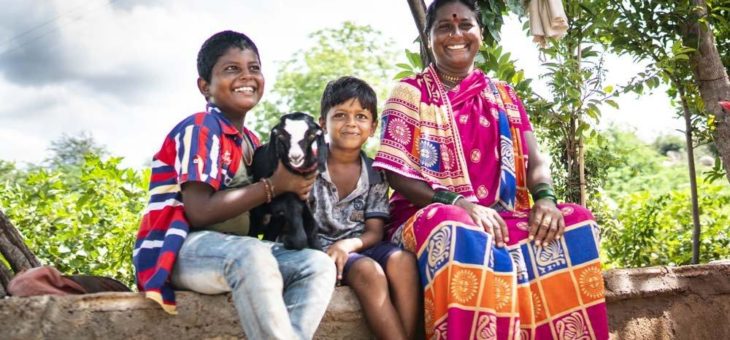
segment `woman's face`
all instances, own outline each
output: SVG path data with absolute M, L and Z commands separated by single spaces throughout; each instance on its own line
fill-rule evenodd
M 463 75 L 471 70 L 473 62 L 482 42 L 481 31 L 474 13 L 465 5 L 457 1 L 442 6 L 436 11 L 434 23 L 429 33 L 429 41 L 435 60 L 436 66 L 442 71 L 456 75 Z

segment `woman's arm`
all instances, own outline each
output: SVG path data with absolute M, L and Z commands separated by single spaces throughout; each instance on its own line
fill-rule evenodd
M 476 225 L 481 227 L 488 233 L 493 235 L 496 246 L 504 246 L 504 242 L 509 240 L 506 223 L 504 221 L 494 209 L 470 202 L 462 197 L 456 201 L 454 205 L 461 207 L 468 213 L 472 220 Z M 399 192 L 412 203 L 418 207 L 424 207 L 432 202 L 435 192 L 425 182 L 405 177 L 386 170 L 387 179 L 393 189 Z
M 552 181 L 548 162 L 544 158 L 540 152 L 536 137 L 532 131 L 529 131 L 522 134 L 527 144 L 529 152 L 528 159 L 529 159 L 527 171 L 527 185 L 531 194 L 536 184 L 544 183 L 552 185 Z
M 401 194 L 412 203 L 418 207 L 423 207 L 431 203 L 435 192 L 428 184 L 422 181 L 403 176 L 390 171 L 385 171 L 387 180 L 392 188 Z
M 559 239 L 564 232 L 565 226 L 564 217 L 553 201 L 548 198 L 543 198 L 535 201 L 530 213 L 528 225 L 529 227 L 529 238 L 535 240 L 536 245 L 547 245 L 555 239 Z M 534 196 L 537 185 L 542 183 L 552 185 L 552 181 L 548 164 L 544 159 L 539 151 L 537 142 L 533 132 L 525 132 L 524 137 L 529 150 L 529 159 L 527 171 L 527 187 Z

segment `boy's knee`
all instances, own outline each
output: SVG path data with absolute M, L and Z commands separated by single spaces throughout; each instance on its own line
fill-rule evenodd
M 379 263 L 369 258 L 363 258 L 352 264 L 348 274 L 348 282 L 355 283 L 360 283 L 365 285 L 369 285 L 381 283 L 385 283 L 386 279 L 385 272 Z
M 331 276 L 334 283 L 336 274 L 336 269 L 331 258 L 325 253 L 321 251 L 309 249 L 304 249 L 299 251 L 300 254 L 301 264 L 304 269 L 314 274 L 325 275 Z
M 388 259 L 386 264 L 388 271 L 395 270 L 410 270 L 411 268 L 416 269 L 416 258 L 414 254 L 408 251 L 404 250 L 399 250 L 390 255 Z
M 272 254 L 269 246 L 257 240 L 247 239 L 243 238 L 231 252 L 226 255 L 226 267 L 234 266 L 241 270 L 263 271 L 269 268 L 276 270 L 278 267 L 276 260 Z

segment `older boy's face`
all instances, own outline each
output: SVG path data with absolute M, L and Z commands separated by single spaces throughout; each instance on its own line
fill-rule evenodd
M 210 102 L 216 105 L 227 115 L 243 115 L 257 104 L 263 95 L 265 83 L 259 60 L 255 52 L 249 49 L 242 50 L 239 48 L 233 47 L 220 57 L 212 69 L 210 84 L 206 84 L 202 90 L 207 92 Z
M 330 146 L 338 149 L 359 150 L 369 137 L 373 136 L 377 123 L 373 118 L 373 114 L 368 110 L 363 108 L 357 98 L 353 98 L 333 107 L 327 112 L 325 120 L 320 119 L 320 124 L 330 138 Z

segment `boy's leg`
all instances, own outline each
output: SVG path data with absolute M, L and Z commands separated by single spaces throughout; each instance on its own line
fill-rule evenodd
M 388 257 L 384 266 L 390 289 L 393 303 L 401 319 L 408 338 L 415 338 L 420 314 L 420 300 L 419 277 L 415 255 L 409 251 L 399 249 Z
M 276 260 L 272 255 L 270 245 L 251 237 L 227 235 L 211 231 L 200 231 L 189 234 L 180 251 L 172 275 L 172 282 L 175 287 L 207 294 L 218 294 L 232 291 L 233 300 L 246 336 L 250 339 L 296 339 L 282 296 L 283 281 Z
M 350 254 L 348 261 L 348 266 L 344 273 L 347 283 L 354 291 L 361 305 L 369 327 L 371 331 L 377 339 L 407 339 L 407 333 L 393 304 L 389 293 L 387 278 L 380 264 L 371 258 L 363 256 L 353 256 Z
M 335 285 L 336 271 L 334 263 L 324 252 L 310 249 L 296 250 L 285 249 L 281 243 L 273 243 L 272 252 L 278 263 L 284 285 L 284 299 L 294 331 L 300 339 L 311 339 L 315 332 L 329 304 Z

